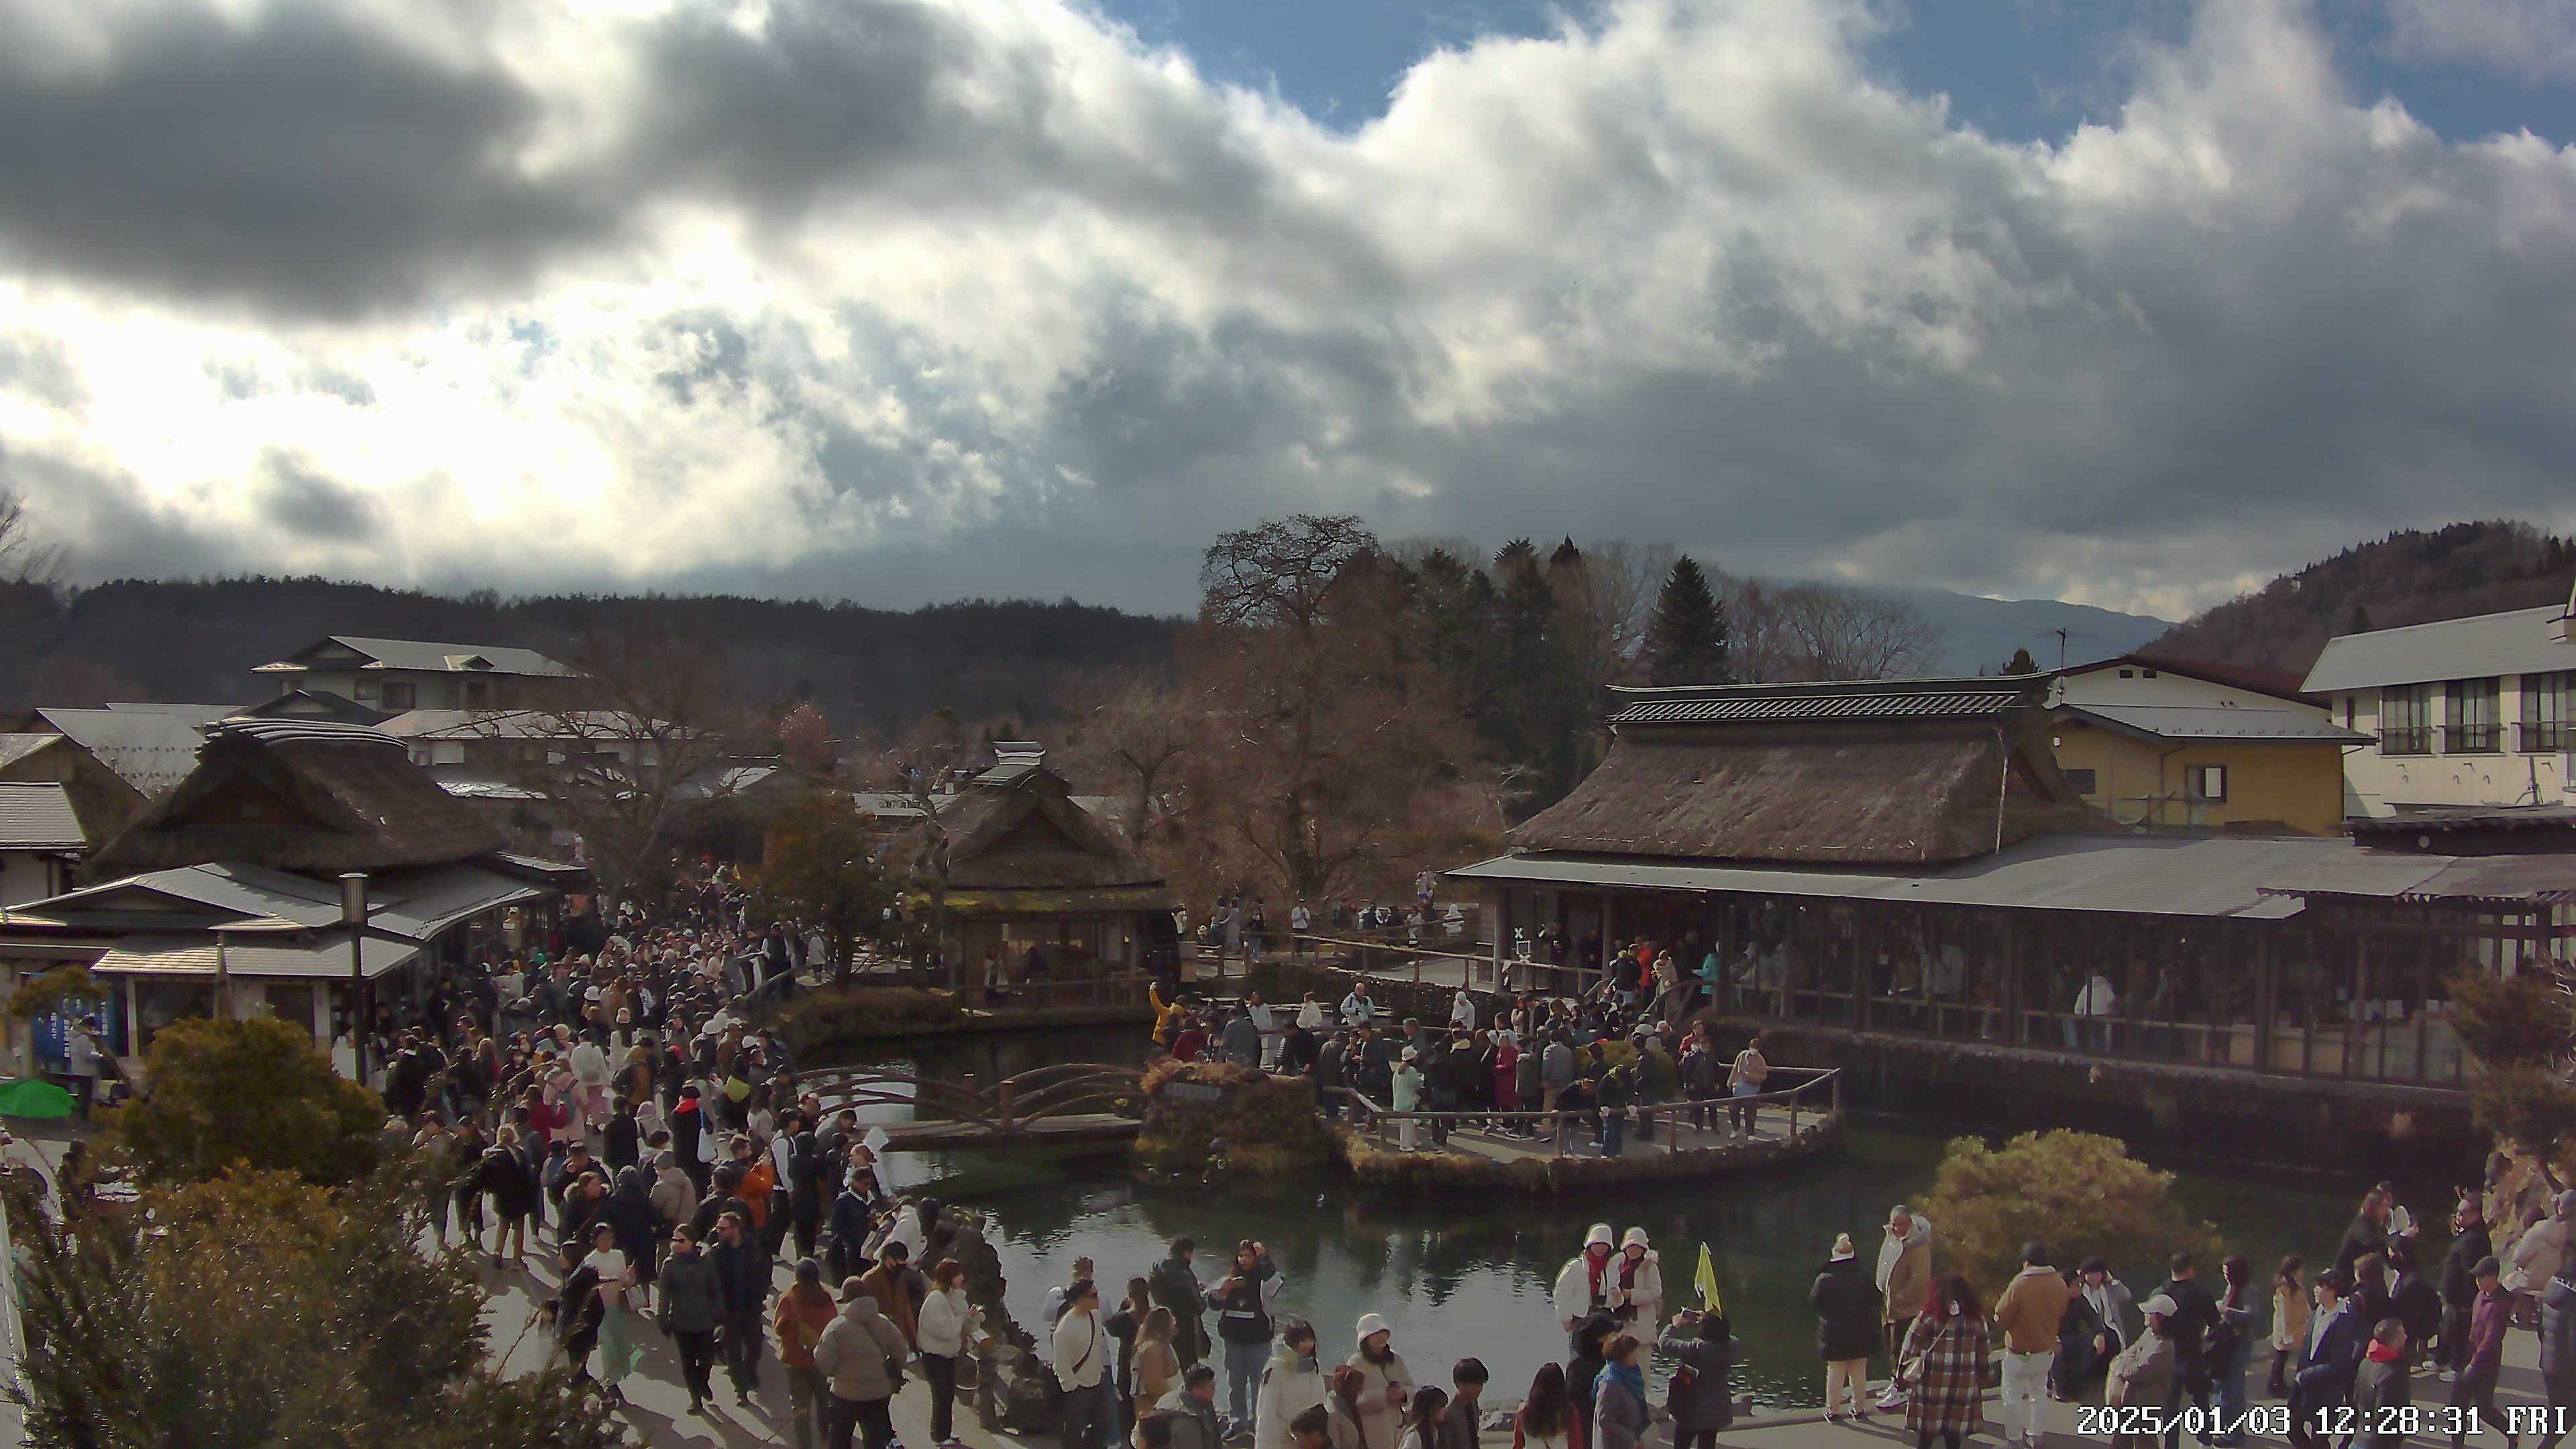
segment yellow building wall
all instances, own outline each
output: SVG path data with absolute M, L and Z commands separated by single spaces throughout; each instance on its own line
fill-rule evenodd
M 2338 834 L 2344 815 L 2342 747 L 2332 742 L 2255 743 L 2224 741 L 2160 744 L 2067 718 L 2051 724 L 2061 769 L 2094 771 L 2095 791 L 2084 798 L 2125 824 L 2145 824 L 2168 828 L 2214 828 L 2241 823 L 2280 823 L 2301 834 Z M 2190 765 L 2218 765 L 2227 768 L 2227 800 L 2215 803 L 2186 799 L 2183 772 Z

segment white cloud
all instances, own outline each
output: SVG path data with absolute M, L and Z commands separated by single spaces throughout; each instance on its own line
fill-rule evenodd
M 2415 60 L 2471 63 L 2533 82 L 2576 78 L 2576 12 L 2560 0 L 2390 0 L 2391 44 L 2398 56 Z
M 2394 105 L 2350 96 L 2308 14 L 2287 4 L 2214 6 L 2182 49 L 2149 55 L 2119 117 L 2048 145 L 2006 145 L 1952 125 L 1942 98 L 1904 94 L 1868 63 L 1878 13 L 1857 3 L 1622 0 L 1546 39 L 1489 39 L 1421 61 L 1379 121 L 1342 133 L 1048 0 L 771 0 L 764 6 L 314 7 L 230 0 L 216 23 L 170 3 L 113 8 L 20 62 L 0 137 L 100 128 L 81 174 L 0 141 L 0 458 L 93 572 L 238 566 L 513 584 L 795 581 L 880 599 L 1025 590 L 1171 608 L 1187 600 L 1188 569 L 1147 577 L 1123 560 L 1183 556 L 1217 529 L 1288 509 L 1356 509 L 1390 532 L 1625 534 L 1712 546 L 1728 567 L 1931 583 L 2176 611 L 2390 525 L 2503 512 L 2564 523 L 2576 290 L 2576 153 L 2524 136 L 2446 145 Z M 37 0 L 0 0 L 0 55 L 34 34 Z M 186 124 L 194 173 L 157 187 L 166 126 Z M 1001 578 L 941 572 L 942 547 L 1000 559 Z M 366 143 L 257 149 L 322 126 Z

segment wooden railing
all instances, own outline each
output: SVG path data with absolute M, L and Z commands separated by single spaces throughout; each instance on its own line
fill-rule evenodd
M 1762 1111 L 1787 1112 L 1788 1140 L 1795 1141 L 1804 1125 L 1834 1123 L 1842 1117 L 1841 1070 L 1773 1067 L 1772 1077 L 1801 1076 L 1797 1084 L 1745 1097 L 1721 1096 L 1621 1108 L 1630 1124 L 1662 1123 L 1661 1133 L 1631 1133 L 1628 1144 L 1649 1151 L 1677 1152 L 1675 1124 L 1695 1120 L 1723 1121 L 1728 1108 L 1752 1111 L 1757 1124 Z M 1355 1088 L 1324 1089 L 1357 1108 L 1355 1125 L 1383 1144 L 1395 1142 L 1394 1130 L 1409 1122 L 1450 1135 L 1494 1136 L 1497 1125 L 1520 1127 L 1529 1139 L 1545 1139 L 1552 1156 L 1564 1156 L 1565 1129 L 1587 1127 L 1598 1120 L 1599 1109 L 1522 1111 L 1516 1112 L 1394 1110 L 1373 1101 Z

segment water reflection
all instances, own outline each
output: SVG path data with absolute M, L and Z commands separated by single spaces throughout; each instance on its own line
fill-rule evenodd
M 1922 1197 L 1949 1133 L 1924 1126 L 1880 1121 L 1854 1127 L 1845 1153 L 1726 1183 L 1610 1191 L 1597 1198 L 1533 1201 L 1500 1193 L 1434 1202 L 1367 1199 L 1331 1183 L 1273 1201 L 1137 1188 L 1116 1158 L 987 1152 L 898 1160 L 898 1181 L 935 1181 L 943 1194 L 975 1203 L 992 1213 L 1016 1312 L 1027 1321 L 1047 1285 L 1064 1280 L 1076 1255 L 1092 1256 L 1111 1285 L 1145 1273 L 1178 1235 L 1204 1244 L 1202 1276 L 1216 1277 L 1225 1253 L 1238 1238 L 1265 1240 L 1287 1279 L 1283 1311 L 1315 1320 L 1329 1351 L 1345 1354 L 1359 1313 L 1387 1313 L 1417 1374 L 1444 1380 L 1448 1364 L 1471 1353 L 1488 1363 L 1498 1397 L 1518 1397 L 1539 1362 L 1565 1353 L 1549 1300 L 1554 1276 L 1593 1220 L 1645 1227 L 1663 1256 L 1669 1305 L 1685 1306 L 1699 1242 L 1707 1242 L 1744 1356 L 1740 1387 L 1768 1407 L 1820 1402 L 1821 1370 L 1806 1293 L 1837 1232 L 1850 1232 L 1870 1259 L 1889 1205 Z M 2227 1244 L 2266 1271 L 2283 1252 L 2329 1257 L 2351 1215 L 2360 1184 L 2283 1172 L 2220 1174 L 2204 1168 L 2180 1174 L 2185 1200 L 2218 1225 Z M 1139 1060 L 1142 1033 L 1088 1031 L 1066 1039 L 1032 1034 L 985 1038 L 891 1058 L 945 1080 L 973 1072 L 981 1083 L 1062 1060 Z M 2153 1263 L 2118 1265 L 2141 1294 L 2162 1276 Z M 2419 1210 L 2447 1199 L 2430 1183 L 2406 1196 Z

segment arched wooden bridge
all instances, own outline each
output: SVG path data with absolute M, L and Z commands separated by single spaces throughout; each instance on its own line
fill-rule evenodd
M 893 1105 L 913 1108 L 916 1121 L 882 1123 L 892 1150 L 944 1150 L 1126 1141 L 1138 1134 L 1141 1110 L 1141 1072 L 1135 1068 L 1101 1063 L 1069 1063 L 1033 1069 L 983 1087 L 971 1073 L 960 1080 L 947 1080 L 891 1068 L 859 1067 L 802 1073 L 799 1086 L 820 1098 L 826 1111 Z

